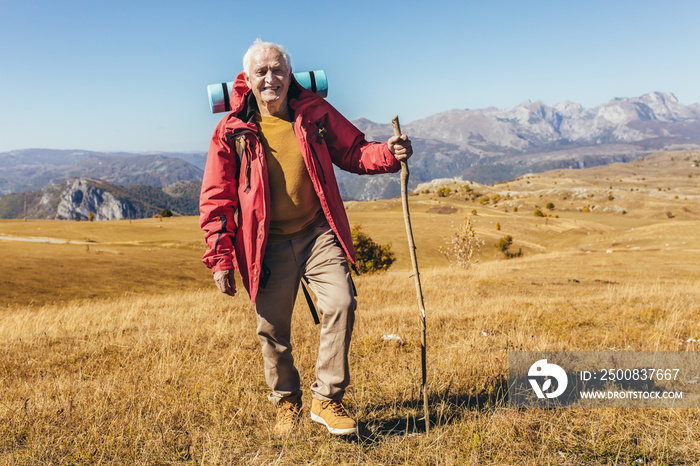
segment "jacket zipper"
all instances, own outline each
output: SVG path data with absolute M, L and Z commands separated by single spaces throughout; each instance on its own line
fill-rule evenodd
M 323 182 L 325 184 L 327 184 L 326 176 L 317 154 L 313 146 L 313 143 L 309 142 L 311 143 L 308 144 L 311 149 L 313 155 L 319 170 L 322 176 Z
M 245 187 L 244 192 L 247 193 L 251 190 L 250 182 L 251 160 L 251 155 L 246 140 L 245 133 L 239 137 L 243 139 L 242 140 L 242 146 L 244 147 L 244 151 L 246 156 L 245 177 Z

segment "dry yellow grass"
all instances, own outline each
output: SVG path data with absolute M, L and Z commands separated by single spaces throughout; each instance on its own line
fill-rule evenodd
M 610 284 L 609 276 L 573 256 L 556 255 L 484 264 L 468 273 L 443 268 L 423 272 L 428 311 L 428 362 L 433 428 L 428 436 L 421 431 L 419 335 L 411 281 L 403 273 L 359 278 L 360 308 L 351 352 L 353 383 L 346 399 L 363 428 L 360 439 L 332 439 L 324 430 L 305 419 L 296 435 L 279 440 L 270 433 L 273 413 L 266 396 L 252 308 L 242 295 L 231 300 L 211 289 L 156 296 L 130 296 L 79 303 L 13 309 L 0 317 L 1 350 L 0 447 L 5 464 L 44 463 L 158 464 L 185 461 L 206 464 L 309 464 L 358 463 L 368 464 L 559 463 L 643 462 L 663 464 L 700 461 L 700 417 L 695 410 L 514 410 L 503 407 L 508 350 L 695 350 L 682 343 L 699 335 L 700 286 L 696 280 L 666 280 L 663 272 L 647 277 L 622 277 Z M 306 387 L 311 384 L 318 336 L 306 308 L 300 304 L 294 314 L 295 355 Z M 556 279 L 542 271 L 554 262 L 563 271 L 577 265 L 577 273 Z M 385 343 L 380 336 L 393 332 L 403 337 L 404 345 Z
M 658 218 L 647 214 L 667 209 L 676 199 L 626 213 L 586 213 L 555 209 L 560 218 L 536 218 L 524 207 L 516 213 L 452 197 L 439 199 L 423 194 L 411 200 L 428 317 L 428 363 L 432 426 L 430 434 L 424 434 L 420 401 L 420 339 L 415 298 L 398 204 L 392 200 L 352 206 L 348 212 L 353 223 L 363 223 L 368 234 L 381 242 L 391 241 L 400 260 L 389 274 L 358 277 L 359 306 L 351 353 L 353 383 L 345 400 L 363 428 L 358 438 L 335 438 L 305 417 L 296 434 L 283 440 L 272 436 L 273 409 L 268 404 L 253 310 L 244 292 L 232 299 L 216 292 L 208 271 L 200 264 L 201 236 L 194 218 L 116 222 L 0 222 L 0 236 L 38 236 L 96 242 L 86 245 L 1 242 L 0 335 L 0 464 L 691 464 L 700 462 L 700 413 L 691 409 L 605 409 L 515 410 L 504 407 L 508 350 L 652 350 L 695 351 L 700 334 L 700 221 L 694 217 L 698 204 L 690 205 L 688 217 Z M 475 208 L 477 232 L 488 241 L 482 262 L 467 272 L 448 267 L 436 250 L 451 233 L 451 225 Z M 302 298 L 295 311 L 293 329 L 294 349 L 304 388 L 312 383 L 318 335 Z M 506 233 L 527 253 L 522 258 L 498 261 L 491 245 Z M 427 214 L 429 207 L 449 204 L 460 210 L 453 214 Z M 538 194 L 520 194 L 524 206 L 542 202 Z M 405 342 L 399 345 L 382 341 L 383 334 L 399 334 Z

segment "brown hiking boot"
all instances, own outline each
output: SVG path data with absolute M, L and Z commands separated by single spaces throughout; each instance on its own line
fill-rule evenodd
M 276 423 L 273 429 L 274 434 L 280 436 L 287 435 L 293 431 L 301 418 L 302 404 L 301 398 L 297 395 L 293 395 L 282 399 L 277 405 Z
M 312 399 L 311 414 L 311 419 L 326 426 L 328 430 L 331 434 L 342 435 L 357 433 L 357 426 L 354 420 L 349 417 L 345 408 L 340 400 L 322 400 Z

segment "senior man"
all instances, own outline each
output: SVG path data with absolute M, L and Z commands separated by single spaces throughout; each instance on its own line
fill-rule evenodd
M 317 298 L 322 322 L 315 380 L 310 389 L 312 397 L 311 418 L 327 427 L 330 433 L 341 435 L 358 432 L 356 423 L 348 414 L 341 400 L 349 383 L 348 354 L 356 305 L 353 285 L 345 256 L 354 261 L 354 251 L 349 224 L 333 171 L 332 163 L 345 170 L 360 174 L 392 173 L 400 169 L 400 160 L 407 160 L 412 154 L 411 142 L 405 135 L 390 138 L 386 143 L 367 142 L 363 134 L 322 98 L 300 86 L 293 77 L 290 58 L 282 46 L 257 39 L 243 57 L 243 71 L 236 78 L 230 97 L 232 111 L 221 120 L 212 136 L 203 181 L 200 202 L 200 222 L 208 247 L 202 261 L 213 271 L 215 284 L 222 292 L 233 296 L 236 291 L 233 270 L 237 270 L 256 310 L 258 335 L 262 348 L 266 381 L 272 391 L 268 398 L 277 407 L 276 434 L 283 435 L 294 430 L 302 411 L 302 393 L 299 374 L 294 364 L 290 339 L 292 313 L 301 278 L 305 278 Z

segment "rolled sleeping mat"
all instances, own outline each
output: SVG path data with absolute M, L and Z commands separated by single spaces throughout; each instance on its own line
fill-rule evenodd
M 230 95 L 234 82 L 230 82 L 211 84 L 207 86 L 210 106 L 212 113 L 216 113 L 227 112 L 231 110 L 230 101 Z M 325 71 L 321 70 L 293 73 L 296 80 L 303 87 L 325 98 L 328 92 L 328 83 Z
M 328 88 L 328 83 L 325 71 L 320 70 L 313 71 L 294 73 L 294 77 L 301 86 L 315 93 L 324 98 L 327 98 Z

